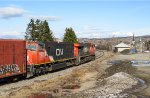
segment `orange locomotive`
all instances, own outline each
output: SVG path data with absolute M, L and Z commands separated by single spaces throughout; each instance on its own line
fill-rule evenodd
M 16 77 L 20 76 L 23 77 L 30 77 L 35 75 L 39 75 L 45 73 L 49 71 L 55 70 L 69 66 L 74 65 L 78 65 L 95 59 L 95 45 L 90 43 L 84 43 L 86 44 L 80 43 L 73 43 L 59 42 L 61 43 L 55 42 L 47 42 L 43 43 L 39 42 L 27 42 L 23 40 L 18 41 L 14 40 L 9 40 L 8 42 L 6 39 L 4 43 L 1 39 L 0 41 L 0 66 L 0 80 L 4 78 L 5 77 Z M 6 52 L 3 51 L 5 50 Z
M 27 71 L 28 76 L 38 75 L 49 71 L 55 70 L 69 66 L 74 65 L 78 65 L 85 62 L 90 61 L 95 59 L 95 45 L 93 44 L 88 43 L 84 44 L 72 43 L 59 42 L 61 43 L 55 42 L 48 42 L 44 43 L 36 42 L 29 42 L 31 43 L 27 43 L 27 65 L 28 73 Z

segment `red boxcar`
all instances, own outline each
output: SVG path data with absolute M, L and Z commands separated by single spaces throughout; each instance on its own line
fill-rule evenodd
M 7 77 L 21 75 L 25 75 L 26 73 L 26 41 L 24 40 L 14 40 L 10 39 L 12 40 L 6 39 L 0 39 L 0 79 Z

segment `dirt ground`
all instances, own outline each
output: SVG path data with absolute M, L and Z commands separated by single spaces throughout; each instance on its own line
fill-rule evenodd
M 114 54 L 110 52 L 105 52 L 104 56 L 100 58 L 82 65 L 69 68 L 61 70 L 61 71 L 50 73 L 48 75 L 45 75 L 37 77 L 34 79 L 32 79 L 21 81 L 14 83 L 3 85 L 0 87 L 4 89 L 0 89 L 0 98 L 47 98 L 46 96 L 50 97 L 50 96 L 54 97 L 58 97 L 71 93 L 76 93 L 90 88 L 95 86 L 96 78 L 99 71 L 100 71 L 102 74 L 107 67 L 106 60 L 111 57 L 115 55 Z M 52 73 L 53 77 L 51 75 Z M 99 74 L 100 76 L 100 73 Z M 50 74 L 50 77 L 49 75 Z M 56 74 L 58 75 L 55 75 Z M 32 83 L 29 83 L 30 82 Z M 19 86 L 20 85 L 22 86 Z
M 136 74 L 136 77 L 140 78 L 146 82 L 147 87 L 143 90 L 136 93 L 134 94 L 139 95 L 147 96 L 149 98 L 150 96 L 150 66 L 147 66 L 143 67 L 145 66 L 140 67 L 139 65 L 138 70 Z
M 135 54 L 125 55 L 119 54 L 115 56 L 112 58 L 109 59 L 112 60 L 120 60 L 124 59 L 131 60 L 150 60 L 150 52 L 148 53 L 139 53 Z
M 150 98 L 150 65 L 148 66 L 137 66 L 136 65 L 137 69 L 135 76 L 145 81 L 146 87 L 146 88 L 140 91 L 135 93 L 135 95 L 139 95 L 146 96 L 148 98 Z M 146 60 L 150 61 L 150 53 L 137 53 L 139 54 L 124 55 L 120 54 L 115 56 L 112 58 L 109 59 L 111 60 L 121 60 L 125 59 L 130 60 Z
M 70 77 L 67 79 L 65 80 L 69 81 L 63 84 L 62 83 L 62 87 L 60 87 L 58 92 L 55 94 L 50 93 L 52 97 L 61 97 L 65 98 L 70 94 L 71 94 L 69 98 L 73 98 L 71 97 L 77 98 L 81 95 L 83 98 L 83 91 L 88 91 L 92 89 L 93 88 L 98 87 L 97 83 L 99 83 L 98 81 L 99 78 L 103 77 L 104 74 L 108 74 L 106 73 L 108 69 L 108 72 L 109 76 L 110 76 L 120 71 L 124 71 L 130 74 L 132 74 L 134 73 L 134 77 L 135 76 L 142 79 L 146 81 L 147 87 L 147 88 L 142 89 L 134 93 L 130 97 L 128 96 L 127 98 L 137 98 L 133 95 L 141 96 L 145 96 L 149 97 L 150 92 L 149 81 L 149 73 L 146 73 L 145 78 L 139 76 L 143 76 L 144 75 L 140 74 L 141 71 L 146 72 L 150 72 L 150 70 L 145 68 L 141 69 L 143 68 L 138 67 L 137 70 L 137 72 L 133 67 L 129 66 L 125 66 L 125 63 L 123 68 L 123 65 L 122 67 L 116 66 L 116 69 L 115 69 L 112 67 L 111 69 L 109 65 L 107 65 L 107 61 L 112 60 L 116 60 L 114 59 L 121 60 L 149 60 L 150 56 L 150 55 L 143 53 L 127 55 L 117 54 L 107 53 L 107 54 L 105 53 L 104 59 L 99 59 L 93 62 L 92 62 L 91 66 L 89 66 L 85 69 L 86 68 L 80 69 L 75 70 L 75 72 L 71 73 L 74 75 L 70 76 L 75 78 L 72 79 L 74 80 L 70 80 Z M 34 98 L 38 97 L 36 93 L 35 95 L 37 96 L 31 96 Z M 48 95 L 50 94 L 46 94 L 44 95 Z M 113 73 L 110 72 L 114 71 L 113 72 Z M 45 89 L 46 91 L 48 90 L 46 89 Z M 78 82 L 73 82 L 76 81 Z M 106 59 L 105 57 L 106 55 Z M 110 96 L 109 98 L 111 98 Z M 120 98 L 119 96 L 118 98 Z
M 59 72 L 50 73 L 47 75 L 38 77 L 39 79 L 33 79 L 34 80 L 32 84 L 25 85 L 21 87 L 13 87 L 9 90 L 12 90 L 10 91 L 6 89 L 4 92 L 4 94 L 0 95 L 0 98 L 56 98 L 61 97 L 65 98 L 65 96 L 71 94 L 75 94 L 88 90 L 97 86 L 97 81 L 99 81 L 99 78 L 106 74 L 106 69 L 107 69 L 111 66 L 106 63 L 111 60 L 125 60 L 123 59 L 132 60 L 150 60 L 150 54 L 146 53 L 140 54 L 142 53 L 137 54 L 125 55 L 120 54 L 116 54 L 109 52 L 105 52 L 104 56 L 100 58 L 82 65 L 69 68 L 62 70 Z M 138 71 L 136 72 L 135 76 L 142 79 L 146 82 L 147 86 L 147 88 L 142 91 L 133 93 L 136 95 L 139 95 L 150 96 L 150 67 L 137 67 Z M 50 74 L 54 74 L 54 76 L 55 77 L 51 77 L 47 76 Z M 59 73 L 56 76 L 55 74 Z M 28 81 L 27 79 L 26 82 L 28 82 Z M 112 98 L 110 97 L 109 97 L 107 98 Z M 135 97 L 134 97 L 132 98 L 137 98 Z M 29 80 L 30 82 L 32 79 L 31 80 Z M 46 80 L 45 78 L 46 76 Z

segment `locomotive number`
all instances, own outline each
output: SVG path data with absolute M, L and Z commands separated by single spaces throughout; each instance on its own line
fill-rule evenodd
M 63 49 L 56 49 L 56 56 L 64 55 L 63 54 Z
M 3 65 L 0 69 L 0 75 L 3 75 L 7 73 L 14 72 L 20 72 L 19 68 L 17 64 L 14 64 L 10 65 Z

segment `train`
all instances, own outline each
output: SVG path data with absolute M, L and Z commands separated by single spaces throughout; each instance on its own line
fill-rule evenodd
M 6 79 L 12 79 L 20 77 L 27 78 L 34 76 L 40 75 L 51 71 L 56 70 L 67 67 L 68 66 L 79 65 L 86 62 L 90 61 L 95 60 L 95 54 L 96 48 L 95 50 L 95 45 L 91 43 L 79 43 L 59 42 L 38 42 L 32 41 L 29 42 L 25 40 L 5 39 L 0 39 L 0 80 Z

